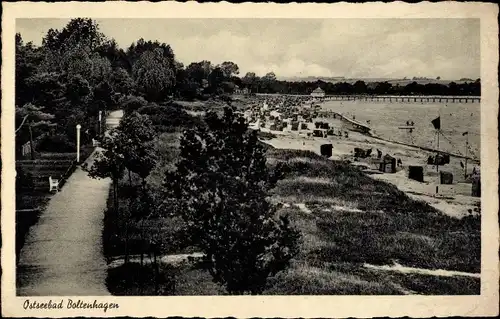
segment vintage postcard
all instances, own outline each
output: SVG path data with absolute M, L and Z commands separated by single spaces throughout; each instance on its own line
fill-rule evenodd
M 498 316 L 498 76 L 498 5 L 477 3 L 264 4 L 111 2 L 107 3 L 3 3 L 2 32 L 2 98 L 1 139 L 2 315 L 18 317 L 182 316 L 197 317 L 399 317 Z

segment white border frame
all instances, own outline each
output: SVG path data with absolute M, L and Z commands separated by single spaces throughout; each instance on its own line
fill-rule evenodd
M 2 178 L 1 198 L 2 208 L 1 220 L 3 248 L 1 252 L 2 272 L 2 315 L 17 317 L 41 316 L 45 317 L 102 316 L 141 316 L 258 317 L 361 317 L 386 316 L 396 317 L 467 316 L 479 316 L 498 315 L 499 270 L 498 265 L 498 153 L 497 123 L 498 113 L 498 26 L 497 22 L 498 6 L 494 4 L 449 2 L 409 4 L 398 2 L 394 3 L 334 4 L 241 4 L 215 3 L 200 4 L 196 2 L 179 3 L 171 2 L 156 3 L 142 2 L 133 3 L 127 2 L 85 3 L 80 2 L 58 3 L 19 3 L 3 3 L 2 31 L 2 117 L 1 122 Z M 14 39 L 16 18 L 69 18 L 82 16 L 96 18 L 360 18 L 481 18 L 481 73 L 482 91 L 481 114 L 482 226 L 482 244 L 481 295 L 475 296 L 276 296 L 228 297 L 66 297 L 87 301 L 114 302 L 119 304 L 119 309 L 108 310 L 105 314 L 102 310 L 23 310 L 23 302 L 28 298 L 15 296 L 14 204 L 15 200 L 13 147 L 14 140 Z M 29 297 L 39 302 L 61 300 L 61 297 Z

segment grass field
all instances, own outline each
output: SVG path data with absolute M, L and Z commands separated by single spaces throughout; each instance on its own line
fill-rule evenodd
M 287 169 L 285 176 L 272 192 L 271 201 L 281 206 L 277 214 L 289 214 L 294 224 L 303 234 L 300 253 L 293 261 L 289 269 L 270 279 L 265 294 L 336 294 L 340 295 L 359 294 L 383 295 L 404 294 L 478 294 L 480 286 L 479 278 L 401 273 L 368 268 L 364 265 L 391 265 L 396 262 L 401 265 L 428 269 L 443 269 L 476 273 L 480 272 L 480 217 L 457 219 L 445 215 L 425 203 L 413 200 L 390 184 L 372 179 L 356 168 L 344 163 L 327 160 L 311 152 L 291 150 L 279 150 L 268 147 L 267 154 L 270 167 L 282 161 Z M 159 293 L 167 295 L 215 295 L 224 294 L 223 290 L 212 282 L 209 274 L 194 263 L 188 262 L 172 267 L 165 265 L 161 277 L 164 283 Z M 131 243 L 139 241 L 141 228 L 147 232 L 159 234 L 166 243 L 162 250 L 163 254 L 191 253 L 196 251 L 196 247 L 185 247 L 177 233 L 182 226 L 182 221 L 175 218 L 166 218 L 147 222 L 143 227 L 137 223 L 129 230 L 133 240 L 128 244 L 132 254 L 139 254 L 138 245 Z M 178 153 L 178 135 L 164 134 L 157 141 L 158 151 L 164 159 L 148 179 L 152 187 L 160 187 L 165 169 L 172 166 Z M 125 285 L 126 279 L 118 275 L 124 270 L 120 267 L 110 269 L 108 287 L 116 295 L 135 295 L 151 291 L 150 279 L 146 279 L 142 289 L 137 281 Z M 124 244 L 121 239 L 118 245 L 105 251 L 110 260 L 123 254 Z M 129 265 L 121 267 L 135 267 L 148 278 L 151 266 Z M 126 206 L 126 199 L 121 199 L 122 206 Z M 115 238 L 123 238 L 123 232 Z

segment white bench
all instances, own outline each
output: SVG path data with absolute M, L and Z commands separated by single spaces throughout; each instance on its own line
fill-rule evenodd
M 57 179 L 53 179 L 50 175 L 49 177 L 49 192 L 52 192 L 54 189 L 57 193 L 59 190 L 59 180 Z
M 92 137 L 92 141 L 93 147 L 98 147 L 100 146 L 100 142 L 96 140 L 93 138 Z

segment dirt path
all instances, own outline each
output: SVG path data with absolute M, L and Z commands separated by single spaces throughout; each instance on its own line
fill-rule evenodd
M 42 214 L 37 224 L 31 228 L 21 253 L 17 270 L 17 295 L 41 296 L 82 295 L 109 295 L 105 284 L 107 265 L 102 252 L 102 237 L 103 215 L 111 183 L 111 179 L 92 179 L 79 167 L 70 177 L 62 189 L 52 197 L 46 209 Z M 110 127 L 117 125 L 123 112 L 115 111 L 110 114 L 111 121 L 107 121 Z M 86 162 L 91 165 L 95 155 L 101 149 L 96 149 Z

